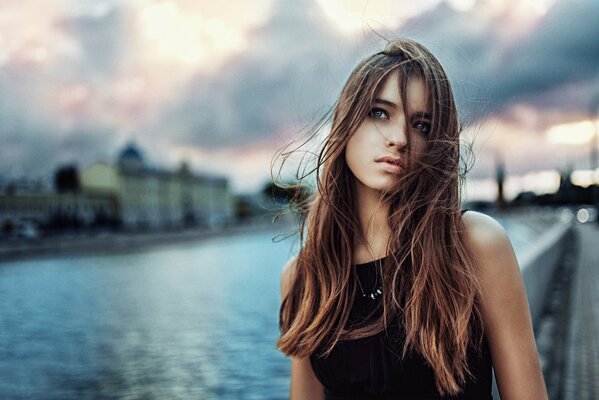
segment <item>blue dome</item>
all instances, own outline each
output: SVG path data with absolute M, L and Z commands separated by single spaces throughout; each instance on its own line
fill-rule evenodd
M 141 152 L 133 143 L 129 143 L 121 152 L 118 159 L 118 165 L 123 171 L 136 172 L 140 172 L 146 169 L 145 168 L 143 158 Z
M 142 163 L 143 163 L 143 158 L 141 153 L 139 149 L 132 143 L 129 143 L 123 150 L 120 154 L 119 157 L 119 161 L 125 161 L 123 160 L 134 161 Z

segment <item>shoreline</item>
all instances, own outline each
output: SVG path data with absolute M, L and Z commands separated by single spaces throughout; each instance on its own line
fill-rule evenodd
M 122 232 L 82 233 L 34 239 L 7 240 L 0 240 L 0 265 L 8 262 L 59 256 L 91 256 L 109 253 L 114 254 L 130 253 L 147 249 L 183 243 L 188 243 L 226 236 L 257 232 L 272 231 L 275 235 L 280 233 L 284 234 L 293 232 L 295 228 L 291 220 L 282 220 L 274 223 L 265 219 L 256 220 L 219 229 L 196 228 L 174 231 L 152 232 L 138 232 L 132 233 Z
M 286 214 L 273 223 L 273 215 L 259 217 L 245 222 L 218 229 L 200 228 L 179 229 L 174 231 L 114 232 L 91 232 L 67 233 L 59 235 L 32 239 L 12 239 L 0 238 L 0 264 L 21 260 L 45 258 L 60 256 L 64 257 L 108 254 L 121 254 L 141 251 L 145 249 L 182 243 L 187 243 L 225 236 L 257 232 L 273 231 L 273 236 L 297 233 L 297 224 L 293 216 Z M 534 230 L 527 232 L 527 236 L 535 237 L 534 231 L 540 235 L 550 226 L 558 222 L 555 217 L 555 213 L 531 215 L 526 212 L 525 224 Z M 509 236 L 514 237 L 517 232 L 512 232 Z M 517 252 L 519 258 L 523 255 Z M 526 247 L 530 246 L 529 242 Z

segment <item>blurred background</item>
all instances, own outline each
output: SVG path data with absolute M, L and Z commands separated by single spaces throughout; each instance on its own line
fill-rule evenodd
M 528 295 L 543 370 L 551 399 L 599 399 L 599 236 L 597 212 L 599 201 L 599 2 L 592 0 L 269 0 L 214 2 L 191 0 L 0 0 L 0 398 L 13 399 L 280 399 L 288 396 L 289 361 L 277 351 L 280 270 L 299 245 L 294 216 L 276 217 L 294 192 L 271 182 L 271 162 L 276 151 L 294 139 L 330 109 L 354 65 L 365 56 L 384 48 L 384 38 L 409 37 L 421 41 L 441 60 L 452 82 L 464 129 L 463 140 L 470 168 L 463 194 L 463 206 L 493 215 L 508 231 L 519 260 Z M 282 181 L 293 182 L 292 169 L 283 171 Z

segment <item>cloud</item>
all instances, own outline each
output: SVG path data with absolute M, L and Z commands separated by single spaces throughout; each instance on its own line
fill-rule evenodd
M 127 9 L 106 6 L 101 12 L 93 13 L 93 9 L 88 13 L 66 16 L 57 21 L 57 25 L 70 37 L 76 40 L 82 53 L 76 60 L 71 60 L 62 66 L 68 69 L 69 74 L 64 74 L 71 79 L 78 78 L 91 81 L 96 80 L 110 80 L 116 74 L 124 59 L 128 43 L 131 39 L 130 30 L 126 13 Z
M 489 15 L 485 3 L 481 1 L 467 13 L 459 12 L 442 3 L 435 10 L 414 20 L 404 30 L 428 44 L 445 64 L 458 88 L 457 101 L 468 115 L 495 113 L 520 102 L 546 107 L 556 107 L 565 111 L 586 108 L 588 99 L 599 92 L 599 23 L 599 5 L 591 0 L 563 1 L 557 2 L 545 15 L 526 21 L 514 21 L 519 17 L 508 14 Z M 568 102 L 553 95 L 562 88 L 569 91 Z M 578 88 L 577 96 L 572 96 L 572 88 Z
M 326 21 L 312 1 L 292 2 L 279 2 L 267 24 L 251 33 L 248 39 L 249 50 L 230 60 L 210 79 L 200 74 L 192 81 L 181 97 L 165 116 L 164 125 L 177 130 L 180 139 L 190 144 L 208 147 L 239 146 L 270 137 L 274 134 L 296 129 L 308 120 L 314 118 L 317 112 L 331 106 L 339 89 L 342 74 L 346 75 L 346 62 L 352 46 L 338 33 L 330 29 Z
M 385 43 L 367 27 L 361 32 L 345 33 L 329 20 L 315 0 L 261 2 L 262 17 L 243 28 L 245 48 L 220 53 L 207 63 L 192 65 L 157 56 L 139 30 L 138 17 L 142 6 L 150 4 L 142 0 L 125 4 L 118 2 L 71 2 L 83 6 L 61 14 L 56 7 L 41 21 L 34 3 L 13 14 L 24 21 L 0 26 L 0 45 L 10 43 L 0 55 L 0 143 L 0 170 L 7 174 L 40 174 L 72 156 L 82 164 L 115 155 L 118 147 L 133 137 L 155 161 L 171 163 L 184 150 L 200 155 L 209 150 L 242 156 L 240 149 L 289 140 L 292 135 L 324 114 L 333 103 L 354 65 L 365 55 L 381 49 Z M 590 101 L 599 94 L 599 23 L 599 6 L 592 0 L 557 0 L 548 12 L 532 17 L 511 12 L 509 7 L 493 8 L 488 1 L 480 0 L 469 9 L 458 10 L 443 2 L 403 22 L 400 27 L 372 25 L 385 36 L 409 36 L 420 40 L 437 55 L 449 73 L 464 120 L 476 121 L 488 135 L 497 135 L 488 148 L 515 147 L 518 137 L 484 126 L 484 120 L 516 121 L 523 106 L 534 116 L 519 134 L 535 138 L 535 154 L 518 163 L 518 169 L 535 168 L 546 162 L 547 146 L 538 139 L 549 125 L 584 117 Z M 199 2 L 171 1 L 187 13 L 203 13 L 202 22 L 218 17 L 219 23 L 236 22 L 240 16 L 224 13 L 211 17 Z M 19 29 L 32 17 L 44 28 L 32 39 Z M 481 172 L 490 173 L 489 163 L 481 163 Z M 401 3 L 390 12 L 402 12 Z M 364 15 L 367 23 L 377 20 Z M 203 166 L 199 157 L 196 165 Z
M 539 24 L 533 34 L 518 43 L 513 43 L 513 49 L 503 56 L 502 65 L 495 70 L 497 79 L 491 81 L 490 91 L 498 107 L 512 101 L 530 101 L 534 103 L 542 99 L 543 94 L 569 85 L 590 82 L 594 83 L 585 89 L 599 94 L 598 82 L 594 82 L 599 77 L 597 66 L 599 62 L 599 6 L 596 2 L 578 1 L 566 2 L 562 1 L 557 3 Z M 588 106 L 572 99 L 567 103 L 554 98 L 556 107 L 569 109 Z M 584 87 L 580 87 L 581 93 L 585 93 Z
M 294 8 L 282 1 L 268 23 L 249 38 L 251 49 L 228 62 L 212 80 L 200 75 L 167 114 L 165 125 L 176 127 L 181 139 L 192 145 L 213 147 L 241 145 L 286 130 L 294 130 L 313 119 L 333 102 L 351 68 L 370 45 L 372 52 L 383 44 L 369 31 L 349 38 L 329 28 L 330 24 L 312 2 L 307 1 Z M 594 21 L 599 20 L 599 8 L 590 1 L 562 2 L 557 3 L 546 15 L 533 21 L 525 21 L 527 28 L 521 35 L 504 33 L 513 27 L 509 15 L 487 15 L 484 4 L 462 13 L 442 2 L 428 13 L 418 15 L 393 33 L 399 36 L 411 36 L 420 39 L 438 55 L 450 73 L 462 113 L 469 119 L 484 118 L 487 113 L 501 113 L 515 104 L 526 103 L 568 111 L 586 107 L 586 103 L 599 89 L 595 83 L 599 53 L 599 26 Z M 561 99 L 552 94 L 557 91 L 567 94 Z

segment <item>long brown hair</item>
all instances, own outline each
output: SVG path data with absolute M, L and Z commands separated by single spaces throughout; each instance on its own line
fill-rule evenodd
M 467 251 L 464 226 L 460 215 L 459 176 L 460 153 L 459 142 L 460 127 L 452 92 L 447 76 L 437 59 L 424 47 L 415 41 L 402 39 L 389 42 L 384 51 L 372 55 L 358 64 L 351 74 L 334 106 L 330 131 L 317 155 L 316 166 L 311 170 L 316 176 L 316 191 L 303 205 L 300 226 L 301 249 L 296 259 L 293 283 L 281 305 L 280 319 L 281 335 L 276 345 L 285 355 L 303 357 L 311 355 L 327 356 L 338 341 L 370 336 L 392 328 L 392 321 L 402 317 L 405 339 L 401 357 L 412 351 L 419 352 L 434 370 L 437 389 L 442 394 L 457 394 L 470 372 L 467 360 L 468 345 L 475 344 L 480 351 L 482 340 L 482 324 L 479 301 L 480 285 L 476 277 L 471 254 Z M 347 328 L 348 317 L 357 293 L 356 278 L 352 271 L 354 242 L 366 239 L 358 218 L 354 195 L 354 179 L 346 164 L 344 153 L 347 142 L 367 115 L 383 81 L 390 73 L 399 73 L 399 88 L 405 115 L 407 111 L 406 87 L 409 78 L 421 79 L 427 91 L 432 120 L 425 153 L 415 166 L 399 178 L 397 185 L 383 194 L 383 200 L 389 205 L 388 220 L 391 233 L 382 267 L 383 289 L 381 318 L 366 326 Z M 294 151 L 282 150 L 278 156 L 286 160 Z M 327 122 L 326 116 L 315 129 L 314 136 Z

